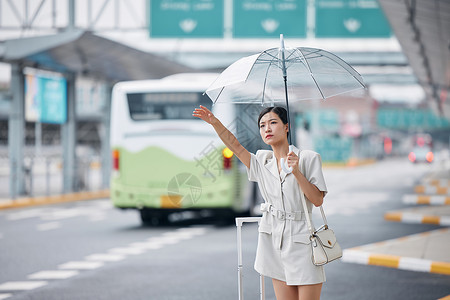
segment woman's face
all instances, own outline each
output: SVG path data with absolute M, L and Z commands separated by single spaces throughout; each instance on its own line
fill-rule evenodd
M 272 112 L 269 112 L 261 118 L 259 126 L 260 126 L 260 134 L 264 142 L 269 145 L 274 145 L 285 140 L 287 140 L 288 124 L 284 124 L 276 113 Z

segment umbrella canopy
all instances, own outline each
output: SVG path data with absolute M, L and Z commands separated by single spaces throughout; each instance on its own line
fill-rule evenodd
M 206 91 L 207 95 L 212 99 L 213 103 L 222 102 L 272 104 L 276 102 L 293 102 L 303 100 L 324 99 L 359 89 L 364 87 L 363 79 L 360 74 L 344 61 L 337 56 L 324 50 L 304 47 L 286 49 L 282 47 L 269 49 L 257 54 L 242 58 L 237 61 L 224 70 Z M 287 87 L 288 95 L 285 94 L 285 84 L 283 75 L 283 61 L 287 78 Z
M 268 104 L 272 105 L 276 102 L 282 102 L 286 104 L 289 130 L 291 126 L 289 108 L 289 103 L 302 100 L 324 99 L 366 87 L 361 76 L 351 66 L 335 55 L 324 50 L 312 48 L 285 48 L 283 35 L 280 35 L 280 47 L 266 50 L 258 54 L 242 58 L 226 68 L 205 92 L 211 98 L 213 102 L 258 103 L 262 105 Z M 281 167 L 288 175 L 293 169 L 284 164 L 284 158 L 281 158 Z M 291 145 L 291 134 L 289 134 L 289 144 Z M 290 145 L 289 152 L 293 151 Z

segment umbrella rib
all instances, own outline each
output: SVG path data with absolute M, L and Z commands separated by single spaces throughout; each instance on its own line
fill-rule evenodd
M 324 50 L 316 49 L 314 50 L 316 51 L 312 51 L 311 54 L 316 54 L 319 56 L 326 56 L 322 54 L 320 52 L 327 54 L 327 56 L 334 56 L 331 58 L 332 57 L 327 57 L 330 59 L 341 66 L 343 68 L 349 73 L 350 73 L 353 78 L 357 80 L 357 82 L 361 84 L 362 87 L 365 87 L 364 83 L 348 70 L 348 67 L 354 72 L 360 76 L 361 77 L 362 77 L 354 68 L 339 57 L 338 56 Z
M 267 76 L 270 68 L 274 60 L 278 60 L 278 58 L 272 55 L 268 54 L 268 55 L 272 57 L 272 61 L 271 59 L 269 65 L 266 70 L 266 74 L 264 80 L 262 95 L 261 103 L 263 106 L 264 102 L 265 94 L 267 80 Z
M 226 87 L 222 87 L 214 102 L 212 103 L 215 104 L 216 103 L 222 93 L 225 88 Z
M 271 59 L 266 59 L 268 60 L 263 59 L 259 60 L 265 62 L 270 62 L 269 66 L 271 65 L 274 60 L 278 60 L 279 58 L 267 52 L 268 51 L 275 49 L 276 48 L 271 48 L 273 49 L 269 49 L 262 52 L 263 53 L 267 54 L 269 56 L 273 58 Z
M 295 48 L 295 51 L 298 51 L 303 58 L 310 74 L 310 75 L 312 78 L 322 97 L 322 99 L 325 99 L 324 95 L 313 74 L 308 62 L 303 54 L 299 49 L 300 48 Z

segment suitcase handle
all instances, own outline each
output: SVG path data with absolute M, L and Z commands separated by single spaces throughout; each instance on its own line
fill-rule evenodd
M 242 227 L 243 223 L 253 223 L 261 221 L 261 217 L 243 217 L 235 219 L 237 228 L 237 237 L 238 259 L 238 284 L 239 300 L 244 300 L 243 293 L 242 278 L 243 276 L 242 271 L 243 267 L 242 260 Z M 265 295 L 264 276 L 260 274 L 260 299 L 263 300 L 265 299 Z

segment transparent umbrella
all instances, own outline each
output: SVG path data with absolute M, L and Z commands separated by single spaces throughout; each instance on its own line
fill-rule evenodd
M 301 100 L 324 99 L 365 87 L 361 75 L 348 64 L 337 56 L 324 50 L 304 47 L 292 48 L 284 48 L 284 42 L 281 34 L 281 47 L 269 49 L 257 54 L 242 58 L 237 61 L 224 70 L 206 91 L 207 95 L 212 99 L 213 103 L 222 102 L 250 103 L 271 104 L 277 102 L 293 102 Z
M 280 47 L 268 49 L 257 54 L 242 58 L 237 61 L 224 70 L 205 92 L 213 102 L 258 103 L 262 105 L 273 105 L 280 102 L 285 103 L 289 115 L 289 103 L 304 100 L 324 99 L 357 90 L 365 87 L 361 75 L 348 64 L 337 56 L 324 50 L 304 47 L 292 48 L 285 48 L 283 35 L 280 35 Z M 291 144 L 291 138 L 289 134 L 289 144 Z

